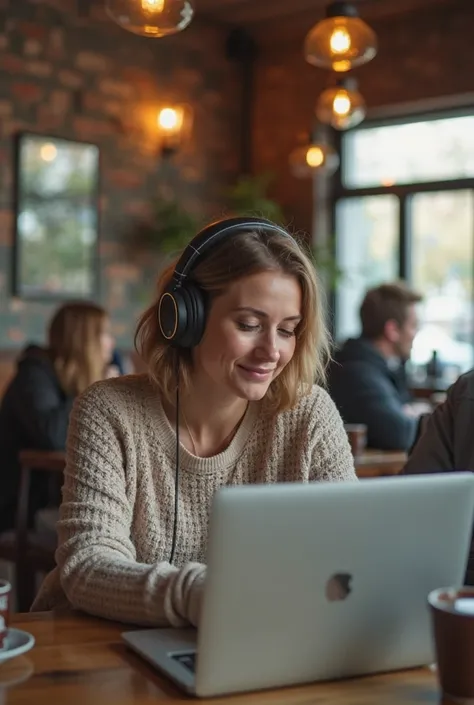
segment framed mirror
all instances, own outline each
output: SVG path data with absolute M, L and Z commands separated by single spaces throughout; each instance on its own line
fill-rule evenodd
M 16 153 L 15 213 L 16 221 L 15 233 L 13 285 L 14 294 L 22 298 L 39 299 L 59 299 L 94 298 L 98 287 L 98 244 L 99 150 L 96 145 L 22 132 L 17 138 Z

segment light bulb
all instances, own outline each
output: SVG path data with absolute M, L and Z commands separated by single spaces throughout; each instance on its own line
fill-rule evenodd
M 141 0 L 142 8 L 144 11 L 161 13 L 164 8 L 165 0 Z
M 171 108 L 165 108 L 160 111 L 158 118 L 158 124 L 163 130 L 168 131 L 176 131 L 180 129 L 183 119 L 183 115 L 178 113 L 178 110 Z
M 313 176 L 317 173 L 327 176 L 332 176 L 339 166 L 339 158 L 337 153 L 332 146 L 323 141 L 318 141 L 295 148 L 289 156 L 289 163 L 292 174 L 297 178 L 307 178 Z
M 158 136 L 161 147 L 162 154 L 168 156 L 172 154 L 182 147 L 190 133 L 192 121 L 192 112 L 189 106 L 182 104 L 181 105 L 165 106 L 158 111 L 156 118 L 156 122 L 158 129 Z
M 141 0 L 142 8 L 144 11 L 161 13 L 164 8 L 164 4 L 165 0 Z
M 330 49 L 333 54 L 343 54 L 349 51 L 351 47 L 351 37 L 349 33 L 345 28 L 341 27 L 342 28 L 336 28 L 331 35 L 330 40 Z
M 192 0 L 105 0 L 106 11 L 112 19 L 123 28 L 133 33 L 144 36 L 157 38 L 176 33 L 186 28 L 190 23 L 194 14 Z
M 348 115 L 351 109 L 352 104 L 349 96 L 346 90 L 339 90 L 336 94 L 333 101 L 333 109 L 335 113 L 339 116 L 343 117 Z
M 321 148 L 317 146 L 310 146 L 306 153 L 306 161 L 309 167 L 316 168 L 322 165 L 325 157 L 323 152 Z

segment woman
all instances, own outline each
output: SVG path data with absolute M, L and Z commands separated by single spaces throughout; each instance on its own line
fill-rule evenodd
M 56 556 L 58 567 L 47 579 L 33 609 L 48 609 L 68 605 L 102 617 L 139 624 L 179 626 L 198 623 L 204 582 L 208 520 L 213 494 L 223 485 L 285 481 L 355 480 L 352 456 L 340 416 L 326 392 L 312 384 L 314 379 L 323 380 L 328 347 L 320 296 L 312 263 L 286 231 L 259 219 L 232 219 L 211 225 L 194 239 L 174 270 L 167 270 L 159 281 L 157 299 L 141 318 L 137 332 L 138 348 L 149 374 L 125 377 L 95 385 L 76 402 L 71 419 L 61 519 L 58 526 L 60 544 Z M 175 492 L 176 448 L 180 450 L 178 496 Z
M 6 390 L 0 406 L 0 448 L 3 472 L 0 506 L 0 530 L 8 530 L 14 526 L 18 495 L 19 477 L 18 454 L 23 449 L 61 450 L 65 448 L 69 415 L 74 398 L 94 382 L 104 378 L 106 363 L 110 360 L 113 344 L 106 312 L 94 303 L 79 302 L 65 304 L 55 314 L 50 324 L 48 338 L 48 347 L 28 346 L 19 361 L 16 373 Z M 31 516 L 48 502 L 48 477 L 35 474 L 32 480 L 30 506 Z

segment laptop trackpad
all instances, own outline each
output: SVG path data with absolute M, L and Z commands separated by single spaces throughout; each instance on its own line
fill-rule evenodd
M 192 628 L 186 629 L 150 629 L 124 633 L 123 638 L 127 644 L 153 665 L 166 672 L 175 680 L 177 680 L 186 687 L 190 687 L 194 681 L 195 657 L 197 638 L 197 630 Z
M 171 658 L 178 662 L 187 669 L 194 674 L 195 673 L 196 657 L 196 651 L 193 651 L 185 653 L 184 652 L 178 653 L 170 653 Z

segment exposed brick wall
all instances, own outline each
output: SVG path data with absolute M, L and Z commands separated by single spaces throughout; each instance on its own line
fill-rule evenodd
M 474 91 L 474 55 L 473 51 L 474 3 L 470 0 L 452 0 L 437 7 L 435 3 L 421 11 L 395 15 L 370 22 L 379 37 L 379 52 L 374 60 L 356 72 L 361 90 L 370 108 L 395 105 L 427 99 L 458 95 Z M 262 47 L 258 67 L 256 85 L 257 98 L 254 125 L 254 162 L 256 170 L 271 170 L 278 175 L 275 192 L 300 228 L 311 229 L 311 183 L 293 178 L 288 170 L 288 154 L 296 144 L 298 136 L 308 131 L 313 119 L 314 105 L 328 78 L 328 73 L 310 66 L 303 58 L 303 44 L 305 33 L 310 25 L 291 32 L 290 40 L 286 28 L 263 32 L 260 41 Z
M 27 339 L 41 340 L 53 306 L 39 302 L 24 302 L 11 297 L 13 217 L 13 136 L 20 129 L 97 143 L 101 151 L 101 231 L 100 235 L 101 301 L 110 310 L 119 346 L 130 347 L 136 315 L 143 306 L 143 281 L 152 278 L 159 266 L 158 258 L 148 253 L 129 253 L 130 236 L 138 219 L 146 212 L 159 192 L 173 193 L 203 219 L 222 213 L 223 188 L 234 178 L 239 164 L 237 139 L 239 80 L 236 66 L 225 59 L 223 31 L 194 22 L 186 32 L 161 40 L 142 39 L 124 31 L 104 15 L 101 1 L 94 0 L 91 17 L 77 16 L 81 0 L 23 0 L 13 3 L 0 0 L 0 348 L 21 346 Z M 189 103 L 195 113 L 192 137 L 186 148 L 169 163 L 159 162 L 154 119 L 159 104 L 170 101 Z M 117 117 L 126 126 L 123 132 L 117 128 Z M 78 89 L 83 100 L 77 102 Z

